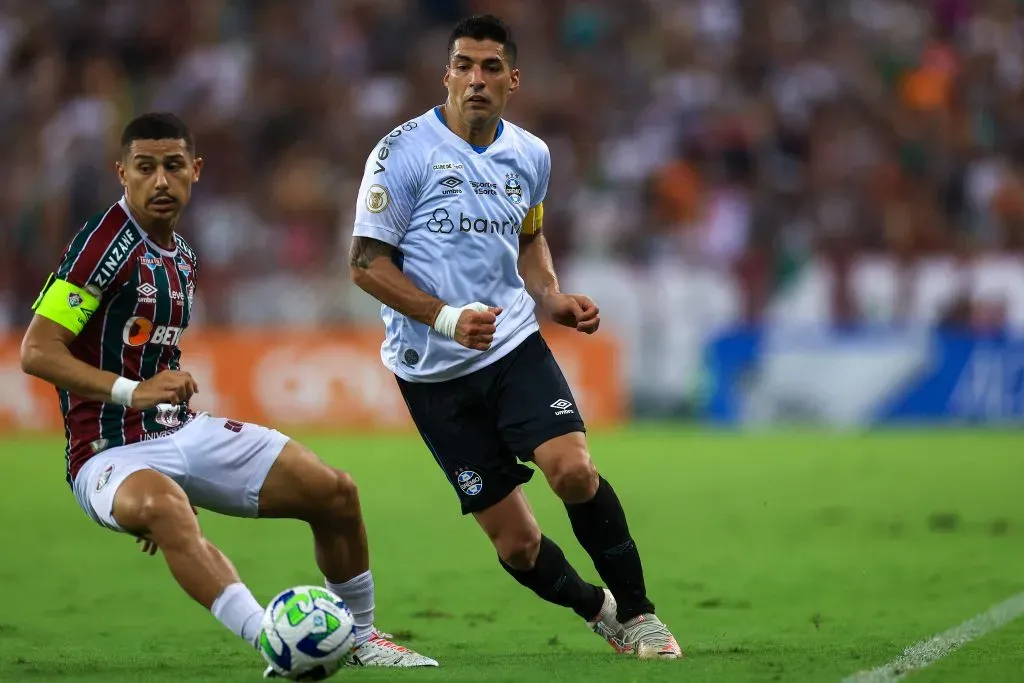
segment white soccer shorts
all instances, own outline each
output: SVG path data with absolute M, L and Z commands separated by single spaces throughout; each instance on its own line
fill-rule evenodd
M 201 413 L 175 433 L 155 440 L 138 442 L 106 450 L 89 459 L 78 472 L 73 485 L 75 498 L 84 511 L 97 523 L 117 531 L 124 531 L 114 519 L 112 513 L 114 497 L 121 484 L 134 472 L 150 468 L 171 478 L 185 491 L 192 505 L 226 515 L 241 517 L 257 517 L 259 493 L 270 469 L 289 439 L 278 431 L 250 423 L 242 423 Z

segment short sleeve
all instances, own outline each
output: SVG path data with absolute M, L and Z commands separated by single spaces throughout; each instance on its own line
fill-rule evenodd
M 420 170 L 417 166 L 414 146 L 400 136 L 388 135 L 376 146 L 367 159 L 359 191 L 353 234 L 357 237 L 368 237 L 395 246 L 400 244 L 409 226 L 418 197 L 420 186 Z
M 545 201 L 549 184 L 551 172 L 551 159 L 549 149 L 545 143 L 540 142 L 540 148 L 538 152 L 537 169 L 537 175 L 531 199 L 531 208 L 536 207 Z
M 54 274 L 55 279 L 65 281 L 75 286 L 87 289 L 99 298 L 110 289 L 120 285 L 119 278 L 127 257 L 139 243 L 140 239 L 116 204 L 108 212 L 89 221 L 81 228 L 68 245 Z
M 125 265 L 141 239 L 122 212 L 116 206 L 86 223 L 70 241 L 56 270 L 49 276 L 32 308 L 35 313 L 61 325 L 78 335 L 99 308 L 103 296 L 123 284 Z

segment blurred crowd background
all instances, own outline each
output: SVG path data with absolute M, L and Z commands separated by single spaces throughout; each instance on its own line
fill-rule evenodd
M 202 254 L 202 319 L 241 325 L 337 322 L 375 317 L 376 309 L 348 285 L 346 253 L 362 165 L 375 142 L 398 123 L 442 102 L 447 35 L 455 21 L 468 13 L 494 11 L 517 30 L 523 85 L 506 117 L 545 138 L 553 154 L 553 175 L 546 211 L 547 232 L 557 263 L 613 262 L 632 272 L 694 266 L 732 274 L 742 291 L 739 316 L 754 321 L 808 259 L 826 259 L 840 276 L 831 315 L 852 322 L 862 314 L 844 293 L 842 274 L 859 253 L 886 253 L 900 264 L 938 253 L 967 261 L 983 253 L 1024 251 L 1024 2 L 1013 0 L 233 0 L 180 0 L 161 4 L 128 0 L 0 0 L 0 329 L 26 323 L 30 304 L 72 234 L 88 216 L 114 202 L 120 193 L 112 167 L 121 126 L 143 110 L 175 110 L 193 127 L 206 167 L 180 230 Z

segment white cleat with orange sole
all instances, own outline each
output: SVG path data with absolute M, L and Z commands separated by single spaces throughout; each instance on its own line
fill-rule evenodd
M 653 614 L 641 614 L 622 625 L 625 631 L 624 643 L 639 659 L 679 659 L 682 655 L 681 648 L 665 624 Z
M 368 666 L 408 668 L 415 667 L 435 667 L 440 666 L 437 661 L 390 641 L 391 635 L 374 630 L 370 639 L 354 649 L 352 653 L 345 662 L 345 666 Z M 320 681 L 331 676 L 336 668 L 329 671 L 316 670 L 306 675 L 299 676 L 292 680 L 305 681 Z M 264 679 L 286 678 L 269 666 L 264 673 Z
M 595 619 L 587 622 L 592 631 L 604 639 L 617 652 L 621 654 L 629 654 L 630 650 L 625 641 L 625 631 L 622 624 L 617 620 L 617 603 L 613 595 L 608 589 L 604 589 L 605 598 L 601 610 Z
M 408 668 L 417 667 L 435 667 L 439 666 L 437 661 L 390 641 L 390 635 L 375 630 L 368 640 L 354 649 L 347 662 L 348 666 L 367 666 Z

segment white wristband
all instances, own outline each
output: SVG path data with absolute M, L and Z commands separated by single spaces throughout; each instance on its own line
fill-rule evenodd
M 461 307 L 453 307 L 448 305 L 444 305 L 436 317 L 432 327 L 439 333 L 449 338 L 454 338 L 458 321 L 462 311 L 469 309 L 479 312 L 485 312 L 488 308 L 486 305 L 479 302 L 475 302 Z
M 131 407 L 133 395 L 136 388 L 140 383 L 123 377 L 118 377 L 115 381 L 111 390 L 111 402 L 127 407 Z

